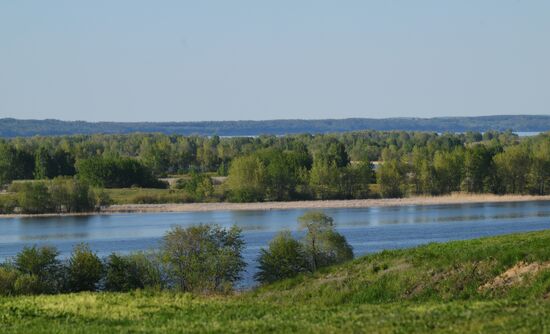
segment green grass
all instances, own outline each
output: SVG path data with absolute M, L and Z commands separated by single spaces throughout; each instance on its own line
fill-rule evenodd
M 113 188 L 109 189 L 105 189 L 105 191 L 110 197 L 113 202 L 112 204 L 156 204 L 179 203 L 188 203 L 197 202 L 197 200 L 183 189 L 168 189 L 146 188 Z M 214 196 L 211 198 L 201 199 L 200 202 L 220 202 L 223 197 L 223 191 L 220 186 L 215 186 Z
M 105 190 L 112 200 L 114 204 L 148 204 L 171 203 L 182 203 L 191 202 L 192 198 L 183 190 L 171 189 L 141 188 L 114 188 L 112 189 L 105 189 Z
M 389 251 L 361 258 L 346 264 L 326 269 L 313 275 L 302 276 L 247 292 L 226 296 L 199 296 L 166 292 L 139 291 L 131 293 L 83 293 L 70 295 L 9 297 L 0 298 L 0 333 L 84 332 L 93 333 L 121 332 L 148 333 L 183 332 L 254 333 L 273 332 L 320 333 L 360 332 L 401 333 L 424 333 L 430 331 L 455 333 L 476 332 L 542 333 L 550 331 L 550 270 L 526 277 L 521 285 L 480 292 L 479 287 L 520 261 L 543 262 L 550 260 L 550 230 L 490 238 L 429 245 L 407 250 Z

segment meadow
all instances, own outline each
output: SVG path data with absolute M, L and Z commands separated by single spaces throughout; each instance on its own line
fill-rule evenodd
M 260 332 L 339 333 L 343 332 L 422 333 L 429 331 L 456 333 L 473 332 L 544 333 L 550 331 L 550 231 L 542 231 L 464 241 L 428 245 L 406 250 L 387 251 L 359 258 L 350 262 L 254 289 L 225 295 L 203 295 L 145 290 L 126 293 L 80 293 L 76 294 L 8 297 L 0 297 L 0 332 L 5 333 L 105 333 L 116 332 L 139 333 L 190 332 Z

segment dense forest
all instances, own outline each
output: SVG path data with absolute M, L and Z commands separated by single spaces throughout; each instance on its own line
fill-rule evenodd
M 536 115 L 502 115 L 498 116 L 462 117 L 414 118 L 389 118 L 377 119 L 361 118 L 339 119 L 305 120 L 228 121 L 180 122 L 97 122 L 46 120 L 21 120 L 10 118 L 0 119 L 0 137 L 34 136 L 39 135 L 45 136 L 87 134 L 124 134 L 140 132 L 145 133 L 157 132 L 167 134 L 194 135 L 251 136 L 264 134 L 279 135 L 306 133 L 321 133 L 342 132 L 366 130 L 377 130 L 386 131 L 393 130 L 447 132 L 486 131 L 491 130 L 504 131 L 510 129 L 514 131 L 533 132 L 540 132 L 550 130 L 550 116 Z
M 490 132 L 443 133 L 392 131 L 359 131 L 333 134 L 242 137 L 213 137 L 152 134 L 59 136 L 5 139 L 0 141 L 0 182 L 7 191 L 0 196 L 0 211 L 10 212 L 19 206 L 23 212 L 56 211 L 82 211 L 110 203 L 103 188 L 169 188 L 168 184 L 158 178 L 171 177 L 178 180 L 164 199 L 143 197 L 138 203 L 212 201 L 281 201 L 303 199 L 342 199 L 420 195 L 439 195 L 453 192 L 535 194 L 541 195 L 550 193 L 550 136 L 546 134 L 521 138 L 511 132 Z M 65 198 L 66 206 L 51 202 L 48 210 L 31 206 L 25 209 L 24 203 L 47 203 L 40 198 Z M 40 180 L 41 186 L 28 186 L 14 180 Z

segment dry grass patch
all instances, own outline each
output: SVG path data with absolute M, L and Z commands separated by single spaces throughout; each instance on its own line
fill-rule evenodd
M 522 285 L 528 282 L 540 272 L 547 269 L 550 269 L 550 261 L 542 263 L 536 262 L 528 263 L 521 261 L 501 274 L 478 288 L 480 292 L 505 288 Z

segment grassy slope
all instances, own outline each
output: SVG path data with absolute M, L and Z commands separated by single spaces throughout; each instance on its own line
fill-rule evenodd
M 550 261 L 550 231 L 430 245 L 408 250 L 390 251 L 361 258 L 347 264 L 327 269 L 312 276 L 304 276 L 234 296 L 195 297 L 188 294 L 137 292 L 124 294 L 104 293 L 84 293 L 71 295 L 0 298 L 0 332 L 88 332 L 92 333 L 113 332 L 253 332 L 408 332 L 422 333 L 431 330 L 460 333 L 467 332 L 550 332 L 550 269 L 528 279 L 523 285 L 486 292 L 477 292 L 478 287 L 520 261 Z

